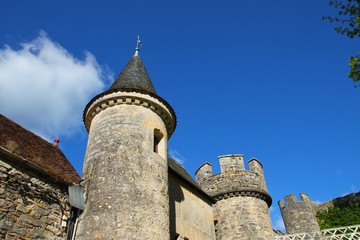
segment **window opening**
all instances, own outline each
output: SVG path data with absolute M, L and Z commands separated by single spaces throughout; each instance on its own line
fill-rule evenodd
M 154 130 L 153 151 L 158 154 L 159 154 L 159 146 L 163 137 L 163 135 L 159 129 L 154 129 Z

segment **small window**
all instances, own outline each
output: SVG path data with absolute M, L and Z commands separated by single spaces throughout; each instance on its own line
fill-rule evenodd
M 161 141 L 162 141 L 163 135 L 159 129 L 154 129 L 154 137 L 153 150 L 154 152 L 159 154 L 159 150 Z

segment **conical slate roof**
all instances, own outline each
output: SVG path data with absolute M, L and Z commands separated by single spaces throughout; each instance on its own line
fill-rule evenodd
M 136 53 L 130 60 L 120 74 L 116 79 L 112 85 L 109 90 L 113 90 L 130 89 L 144 91 L 149 93 L 156 94 L 155 88 L 154 87 L 147 72 L 141 59 Z
M 163 99 L 157 94 L 155 89 L 142 61 L 138 54 L 139 50 L 137 46 L 134 56 L 130 60 L 111 86 L 108 90 L 94 97 L 87 105 L 84 110 L 83 117 L 84 122 L 88 132 L 90 127 L 91 121 L 93 116 L 90 116 L 88 122 L 86 119 L 88 111 L 94 102 L 100 98 L 112 93 L 121 92 L 126 92 L 128 93 L 135 92 L 148 95 L 156 99 L 166 106 L 171 115 L 171 119 L 167 118 L 168 129 L 169 130 L 169 138 L 175 129 L 176 125 L 176 115 L 172 107 Z M 94 111 L 93 114 L 97 114 Z

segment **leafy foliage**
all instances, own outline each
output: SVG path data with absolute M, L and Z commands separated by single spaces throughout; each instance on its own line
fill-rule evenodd
M 359 201 L 354 203 L 348 203 L 332 207 L 330 207 L 327 211 L 325 210 L 317 212 L 316 216 L 322 230 L 323 229 L 334 228 L 339 227 L 355 225 L 360 224 L 360 205 Z
M 349 65 L 351 69 L 349 73 L 349 77 L 353 79 L 354 82 L 359 82 L 360 80 L 360 55 L 358 55 L 355 57 L 351 56 L 349 59 Z
M 330 0 L 330 5 L 338 9 L 338 16 L 334 17 L 328 16 L 322 18 L 325 20 L 329 20 L 330 22 L 334 22 L 339 25 L 334 28 L 338 33 L 346 35 L 352 39 L 356 37 L 360 37 L 360 0 L 348 0 L 344 1 L 338 0 Z M 356 84 L 360 82 L 360 54 L 354 57 L 352 55 L 349 59 L 349 65 L 351 69 L 348 75 Z
M 349 37 L 352 38 L 356 37 L 360 37 L 360 0 L 346 0 L 346 3 L 341 2 L 343 1 L 337 0 L 330 0 L 330 6 L 332 6 L 339 9 L 338 13 L 339 17 L 333 17 L 329 16 L 325 17 L 322 18 L 331 21 L 329 22 L 334 22 L 342 24 L 339 26 L 335 27 L 335 29 L 338 33 L 345 34 Z

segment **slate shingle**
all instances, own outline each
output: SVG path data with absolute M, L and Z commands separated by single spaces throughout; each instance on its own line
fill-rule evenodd
M 131 89 L 143 91 L 154 94 L 157 94 L 150 78 L 140 57 L 134 55 L 130 60 L 111 86 L 109 90 L 118 89 Z

